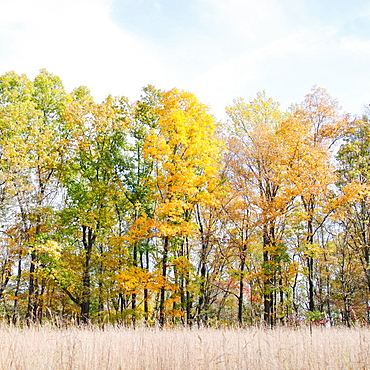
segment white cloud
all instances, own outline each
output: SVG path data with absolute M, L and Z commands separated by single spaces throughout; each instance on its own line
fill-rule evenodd
M 283 14 L 277 0 L 266 0 L 262 1 L 258 0 L 230 0 L 226 1 L 222 0 L 206 0 L 207 6 L 213 8 L 214 13 L 217 18 L 217 22 L 233 28 L 238 32 L 239 36 L 247 40 L 257 41 L 265 37 L 271 31 L 278 32 L 283 18 Z
M 87 85 L 100 100 L 109 93 L 118 94 L 137 95 L 143 86 L 149 83 L 153 78 L 159 80 L 165 75 L 160 58 L 152 46 L 143 40 L 121 29 L 111 21 L 109 10 L 110 2 L 103 0 L 12 0 L 1 6 L 0 19 L 2 26 L 0 30 L 1 38 L 12 41 L 6 45 L 6 61 L 1 54 L 2 63 L 0 67 L 2 71 L 14 70 L 18 73 L 26 73 L 32 78 L 41 68 L 45 68 L 61 77 L 69 90 L 81 84 Z
M 340 41 L 340 48 L 345 51 L 350 52 L 352 52 L 358 54 L 370 54 L 370 40 L 363 40 L 356 37 L 343 37 Z
M 267 41 L 259 47 L 249 49 L 223 63 L 216 64 L 208 71 L 185 83 L 187 89 L 191 88 L 213 107 L 216 115 L 220 117 L 224 116 L 224 107 L 234 99 L 248 92 L 252 95 L 246 98 L 252 99 L 255 93 L 263 89 L 274 90 L 282 96 L 289 96 L 291 100 L 285 103 L 286 107 L 297 100 L 301 100 L 303 96 L 294 97 L 293 91 L 297 90 L 292 88 L 302 76 L 298 76 L 301 72 L 304 64 L 321 57 L 328 52 L 328 47 L 332 48 L 334 43 L 332 39 L 336 31 L 331 28 L 320 28 L 314 27 L 313 29 L 301 30 L 294 33 L 288 33 L 280 38 Z M 280 85 L 283 73 L 285 78 L 290 75 L 286 80 L 282 91 L 277 91 L 276 84 Z M 312 86 L 316 81 L 306 84 L 305 88 Z M 292 66 L 292 60 L 298 60 L 297 64 Z M 279 95 L 273 97 L 279 100 Z M 318 70 L 313 72 L 318 74 Z

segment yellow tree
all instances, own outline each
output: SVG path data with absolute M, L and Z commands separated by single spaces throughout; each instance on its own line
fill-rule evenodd
M 56 201 L 59 190 L 59 181 L 56 175 L 57 169 L 64 161 L 69 131 L 62 117 L 71 97 L 66 94 L 61 78 L 42 69 L 33 82 L 33 88 L 32 101 L 40 117 L 39 125 L 32 124 L 32 134 L 28 149 L 29 164 L 33 179 L 32 185 L 33 201 L 28 206 L 29 217 L 33 220 L 31 229 L 33 233 L 32 237 L 35 244 L 45 241 L 45 236 L 48 232 L 47 225 L 55 209 L 58 205 Z M 27 314 L 27 318 L 35 320 L 37 314 L 41 321 L 43 313 L 43 298 L 45 290 L 45 281 L 44 277 L 38 278 L 36 269 L 39 264 L 39 254 L 36 249 L 32 247 L 31 254 L 29 285 L 29 298 Z M 52 236 L 48 235 L 46 240 Z
M 195 205 L 214 203 L 213 192 L 217 185 L 218 179 L 218 167 L 220 151 L 220 144 L 215 135 L 215 123 L 213 118 L 207 111 L 207 107 L 198 102 L 194 95 L 175 89 L 162 93 L 160 102 L 156 112 L 158 116 L 158 126 L 147 135 L 145 146 L 146 158 L 154 163 L 154 181 L 156 189 L 156 203 L 155 217 L 157 224 L 157 234 L 162 240 L 161 266 L 163 278 L 168 277 L 170 251 L 177 249 L 179 257 L 184 257 L 190 264 L 190 255 L 188 239 L 195 232 L 195 225 L 193 221 L 193 213 Z M 163 285 L 160 295 L 160 325 L 165 324 L 165 311 L 166 291 Z M 191 302 L 188 294 L 186 305 L 188 316 Z M 186 287 L 180 293 L 184 304 Z M 180 280 L 180 286 L 187 282 L 185 278 Z
M 32 124 L 38 126 L 40 122 L 40 117 L 32 102 L 33 83 L 24 75 L 19 76 L 12 71 L 0 77 L 0 126 L 1 130 L 0 145 L 1 216 L 2 232 L 1 236 L 2 252 L 1 266 L 2 274 L 1 290 L 3 294 L 14 269 L 13 264 L 17 263 L 17 271 L 16 286 L 13 292 L 14 299 L 13 318 L 16 319 L 17 306 L 22 274 L 22 261 L 27 252 L 26 245 L 28 240 L 26 215 L 18 205 L 20 199 L 24 199 L 20 195 L 28 192 L 30 172 L 28 164 L 28 146 L 25 138 L 30 137 Z
M 277 293 L 280 292 L 280 305 L 283 301 L 283 265 L 291 263 L 283 240 L 285 221 L 291 205 L 297 194 L 297 190 L 292 181 L 297 169 L 297 165 L 295 159 L 296 153 L 288 144 L 292 138 L 291 133 L 281 129 L 284 116 L 279 109 L 279 104 L 266 97 L 264 93 L 258 93 L 256 99 L 249 103 L 245 103 L 242 99 L 237 100 L 233 106 L 226 109 L 233 123 L 230 129 L 228 161 L 230 182 L 239 205 L 245 203 L 241 209 L 239 223 L 244 228 L 243 233 L 242 243 L 245 252 L 248 245 L 248 240 L 251 230 L 258 226 L 262 241 L 262 267 L 264 319 L 268 325 L 273 325 L 276 319 L 277 299 Z
M 129 212 L 126 216 L 129 221 L 127 227 L 130 231 L 126 235 L 126 239 L 129 243 L 131 262 L 133 266 L 133 271 L 138 270 L 138 266 L 144 270 L 141 274 L 149 273 L 150 264 L 150 240 L 152 236 L 150 232 L 154 205 L 153 194 L 153 184 L 152 180 L 153 172 L 153 163 L 144 157 L 144 145 L 148 132 L 156 126 L 158 118 L 155 108 L 158 104 L 160 97 L 160 91 L 150 85 L 142 89 L 144 93 L 139 100 L 132 104 L 125 103 L 122 108 L 127 110 L 130 117 L 127 133 L 129 138 L 125 151 L 125 158 L 121 166 L 117 166 L 117 172 L 122 180 L 122 185 L 121 190 L 125 195 L 125 200 L 130 204 Z M 145 320 L 149 318 L 149 285 L 143 289 L 143 300 Z M 135 290 L 131 295 L 131 307 L 134 314 L 133 319 L 136 319 L 137 298 Z M 123 216 L 122 207 L 118 207 L 118 211 L 121 217 Z M 120 292 L 120 301 L 122 302 L 123 296 Z
M 348 115 L 342 112 L 337 101 L 331 97 L 325 89 L 314 86 L 311 91 L 285 124 L 285 130 L 291 132 L 294 128 L 300 132 L 300 137 L 297 143 L 297 158 L 300 170 L 294 182 L 300 191 L 300 197 L 303 208 L 302 220 L 305 224 L 305 228 L 303 248 L 307 266 L 308 288 L 308 307 L 311 312 L 316 310 L 315 304 L 314 261 L 316 247 L 315 242 L 315 237 L 322 228 L 329 215 L 334 211 L 337 203 L 333 200 L 334 195 L 333 190 L 337 180 L 332 158 L 333 146 L 344 132 L 350 123 L 350 119 Z
M 1 99 L 2 149 L 3 163 L 1 171 L 4 177 L 3 188 L 12 202 L 11 207 L 15 221 L 13 225 L 7 225 L 14 241 L 16 229 L 20 233 L 23 246 L 19 249 L 17 287 L 14 292 L 17 297 L 21 273 L 21 259 L 25 251 L 25 247 L 29 247 L 30 258 L 29 270 L 27 319 L 32 320 L 36 318 L 36 311 L 42 317 L 42 298 L 45 286 L 45 281 L 39 281 L 37 277 L 38 252 L 31 247 L 47 234 L 47 224 L 56 205 L 55 196 L 58 190 L 58 182 L 55 175 L 57 166 L 63 161 L 63 157 L 65 145 L 64 136 L 65 132 L 63 122 L 61 118 L 68 99 L 60 79 L 44 70 L 32 81 L 28 80 L 26 76 L 18 76 L 13 71 L 1 77 L 0 90 Z

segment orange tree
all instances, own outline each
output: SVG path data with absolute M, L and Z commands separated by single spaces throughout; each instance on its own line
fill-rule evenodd
M 261 251 L 262 261 L 260 275 L 262 282 L 264 321 L 269 325 L 275 325 L 278 304 L 282 307 L 287 283 L 285 271 L 290 272 L 292 262 L 288 252 L 287 246 L 284 241 L 285 222 L 294 200 L 299 195 L 293 181 L 298 171 L 298 164 L 296 160 L 296 149 L 290 143 L 295 141 L 297 135 L 282 128 L 287 117 L 279 110 L 277 103 L 260 92 L 255 99 L 248 104 L 241 99 L 237 100 L 227 111 L 231 119 L 228 161 L 230 182 L 238 204 L 240 208 L 239 217 L 235 211 L 232 215 L 238 222 L 238 242 L 241 246 L 241 256 L 245 258 L 251 232 L 257 229 L 262 246 Z M 244 261 L 240 266 L 244 268 Z
M 294 129 L 300 131 L 300 136 L 297 142 L 297 160 L 299 164 L 299 174 L 294 181 L 299 192 L 302 208 L 300 215 L 302 224 L 304 224 L 302 237 L 304 241 L 300 247 L 303 252 L 307 269 L 308 291 L 308 307 L 311 312 L 316 311 L 315 298 L 315 257 L 319 251 L 318 235 L 323 229 L 325 222 L 334 211 L 338 205 L 333 189 L 337 180 L 333 163 L 332 152 L 333 146 L 343 133 L 350 123 L 349 116 L 342 112 L 337 101 L 330 96 L 326 90 L 315 86 L 305 98 L 303 102 L 294 112 L 287 123 L 291 133 Z

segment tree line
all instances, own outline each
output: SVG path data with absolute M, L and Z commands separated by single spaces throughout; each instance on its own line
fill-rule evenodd
M 227 107 L 228 122 L 219 122 L 193 94 L 175 89 L 161 91 L 150 85 L 144 88 L 140 99 L 132 103 L 124 96 L 108 96 L 102 103 L 96 103 L 87 87 L 79 87 L 67 94 L 59 77 L 43 70 L 33 80 L 10 71 L 0 78 L 0 316 L 9 323 L 108 323 L 130 325 L 157 325 L 292 324 L 305 320 L 347 325 L 370 322 L 370 210 L 369 206 L 370 128 L 367 112 L 359 119 L 346 114 L 325 89 L 314 86 L 301 102 L 282 112 L 278 103 L 262 92 L 249 102 L 239 98 Z

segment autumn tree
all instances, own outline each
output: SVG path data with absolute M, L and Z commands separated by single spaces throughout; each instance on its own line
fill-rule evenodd
M 128 218 L 128 232 L 126 232 L 126 238 L 130 246 L 132 273 L 137 273 L 139 269 L 144 270 L 140 272 L 143 276 L 149 272 L 150 264 L 150 241 L 153 236 L 150 232 L 154 209 L 154 202 L 153 198 L 154 188 L 152 179 L 153 175 L 153 162 L 147 159 L 144 154 L 144 148 L 147 136 L 150 130 L 156 127 L 158 119 L 156 108 L 158 106 L 161 92 L 150 85 L 143 88 L 143 94 L 140 99 L 133 104 L 126 102 L 122 105 L 122 109 L 127 110 L 127 113 L 130 118 L 127 129 L 128 141 L 125 151 L 124 159 L 117 168 L 117 172 L 121 180 L 121 190 L 125 195 L 124 199 L 130 204 L 129 211 L 126 217 Z M 144 310 L 145 320 L 148 321 L 149 313 L 149 293 L 148 288 L 150 283 L 143 289 Z M 136 300 L 136 293 L 141 287 L 136 287 L 136 291 L 131 296 L 131 307 L 134 314 L 133 319 L 137 314 L 135 311 L 137 307 Z M 121 218 L 123 209 L 119 205 L 117 209 Z M 123 298 L 120 292 L 120 297 L 121 303 Z M 127 274 L 127 267 L 123 274 Z
M 32 82 L 24 75 L 19 76 L 13 72 L 10 72 L 0 78 L 0 116 L 1 132 L 0 143 L 1 167 L 0 172 L 1 184 L 2 248 L 2 276 L 1 289 L 3 293 L 10 280 L 14 263 L 18 265 L 18 274 L 17 283 L 13 294 L 15 298 L 14 303 L 14 319 L 17 311 L 19 286 L 21 281 L 22 267 L 22 260 L 27 252 L 26 247 L 27 229 L 22 221 L 21 213 L 17 208 L 18 194 L 28 187 L 26 180 L 29 173 L 27 162 L 27 146 L 22 138 L 30 136 L 30 124 L 40 121 L 31 101 L 33 88 Z
M 322 228 L 329 215 L 335 210 L 337 204 L 335 200 L 333 191 L 336 179 L 333 163 L 332 152 L 334 145 L 343 133 L 350 121 L 348 115 L 342 112 L 337 101 L 331 97 L 325 89 L 314 86 L 310 94 L 306 95 L 304 101 L 292 115 L 287 123 L 292 130 L 293 126 L 300 131 L 301 135 L 297 148 L 297 158 L 299 162 L 300 171 L 295 184 L 300 190 L 300 198 L 303 209 L 302 218 L 305 224 L 304 242 L 301 246 L 306 260 L 308 284 L 308 307 L 311 312 L 316 311 L 315 300 L 315 272 L 314 259 L 317 253 L 317 243 L 315 243 L 315 237 Z
M 222 211 L 225 215 L 221 218 L 223 227 L 223 232 L 227 235 L 226 244 L 230 254 L 229 269 L 230 280 L 237 282 L 237 289 L 233 289 L 232 293 L 237 299 L 237 316 L 239 325 L 242 325 L 244 321 L 245 301 L 248 298 L 251 303 L 250 310 L 253 311 L 251 296 L 255 290 L 255 279 L 258 275 L 260 260 L 259 261 L 258 245 L 259 241 L 257 209 L 250 201 L 249 196 L 242 184 L 242 179 L 233 177 L 233 166 L 229 170 L 231 186 L 228 196 L 222 204 Z M 230 165 L 234 164 L 231 161 Z M 249 296 L 247 298 L 247 291 Z
M 244 199 L 248 199 L 250 211 L 257 213 L 252 218 L 257 220 L 261 233 L 263 262 L 261 271 L 263 280 L 264 320 L 269 325 L 274 325 L 276 318 L 277 292 L 282 293 L 282 265 L 290 259 L 283 241 L 283 234 L 286 215 L 292 202 L 297 195 L 296 190 L 291 181 L 291 177 L 295 170 L 294 153 L 285 146 L 289 139 L 284 131 L 278 131 L 284 117 L 278 108 L 278 104 L 271 99 L 266 98 L 265 93 L 258 93 L 256 99 L 249 103 L 245 103 L 242 99 L 235 101 L 235 105 L 228 108 L 228 113 L 233 124 L 229 143 L 230 157 L 230 165 L 232 173 L 232 181 L 237 191 L 243 194 Z M 283 297 L 280 293 L 280 304 Z M 246 227 L 251 228 L 247 222 Z
M 225 195 L 227 191 L 222 185 L 222 177 L 220 177 L 221 183 L 215 195 L 217 203 L 209 205 L 196 205 L 194 212 L 195 219 L 198 229 L 194 236 L 192 241 L 195 255 L 193 259 L 194 261 L 198 289 L 197 294 L 198 296 L 195 309 L 197 323 L 203 325 L 208 325 L 209 320 L 212 316 L 212 312 L 217 312 L 217 308 L 213 307 L 215 302 L 220 294 L 224 294 L 220 286 L 223 273 L 227 267 L 228 261 L 225 255 L 228 255 L 227 245 L 222 235 L 222 209 L 221 205 L 225 199 Z
M 57 166 L 63 161 L 64 145 L 64 124 L 61 118 L 68 100 L 61 80 L 43 69 L 34 81 L 29 81 L 25 75 L 19 76 L 13 72 L 9 73 L 1 78 L 4 122 L 10 139 L 3 146 L 4 159 L 7 166 L 2 168 L 9 172 L 4 184 L 5 188 L 12 194 L 15 201 L 12 208 L 15 216 L 19 220 L 17 228 L 21 234 L 21 238 L 14 236 L 16 228 L 12 225 L 13 240 L 22 240 L 23 247 L 19 248 L 17 293 L 21 274 L 20 263 L 23 254 L 29 252 L 31 257 L 29 267 L 28 306 L 26 315 L 28 320 L 35 320 L 37 314 L 42 318 L 42 298 L 45 286 L 43 281 L 39 281 L 37 276 L 38 254 L 34 247 L 47 233 L 47 225 L 56 204 L 55 198 L 58 191 L 58 181 L 55 175 Z M 28 250 L 23 249 L 28 246 Z
M 94 286 L 92 272 L 104 255 L 103 246 L 109 247 L 107 236 L 115 223 L 115 209 L 114 204 L 119 196 L 119 180 L 115 169 L 121 163 L 125 142 L 125 119 L 121 116 L 115 100 L 109 95 L 101 105 L 94 102 L 86 89 L 79 89 L 74 92 L 75 100 L 68 108 L 64 119 L 73 127 L 73 137 L 70 143 L 68 159 L 61 170 L 62 183 L 66 191 L 66 204 L 62 212 L 63 229 L 67 243 L 69 237 L 72 248 L 69 253 L 65 252 L 65 259 L 73 257 L 75 268 L 73 272 L 67 264 L 65 269 L 55 273 L 54 277 L 65 293 L 80 307 L 82 323 L 89 323 L 91 305 L 93 294 L 92 287 Z M 68 271 L 73 276 L 74 282 L 63 278 L 63 272 L 66 277 Z
M 208 204 L 214 201 L 212 192 L 217 185 L 217 171 L 220 147 L 219 143 L 215 136 L 215 125 L 213 117 L 207 112 L 207 107 L 198 102 L 194 95 L 174 89 L 163 93 L 156 112 L 159 118 L 157 128 L 151 130 L 146 139 L 145 148 L 146 158 L 154 163 L 154 182 L 156 189 L 156 205 L 155 217 L 158 227 L 158 236 L 162 241 L 161 273 L 163 277 L 167 279 L 170 265 L 170 253 L 176 251 L 178 259 L 185 264 L 185 269 L 179 278 L 181 302 L 186 305 L 187 319 L 191 320 L 190 313 L 191 298 L 186 286 L 188 282 L 186 267 L 190 262 L 190 253 L 188 240 L 195 230 L 193 219 L 194 206 L 202 204 Z M 160 294 L 160 325 L 165 324 L 166 308 L 166 289 L 163 285 Z
M 364 116 L 362 120 L 355 120 L 344 136 L 344 141 L 338 153 L 337 158 L 339 162 L 339 180 L 338 184 L 347 201 L 344 205 L 341 220 L 341 224 L 347 237 L 346 242 L 356 256 L 360 258 L 363 274 L 363 278 L 368 288 L 368 294 L 370 291 L 370 229 L 369 225 L 370 221 L 369 193 L 370 189 L 369 185 L 370 175 L 369 167 L 370 139 L 370 129 L 368 116 Z

